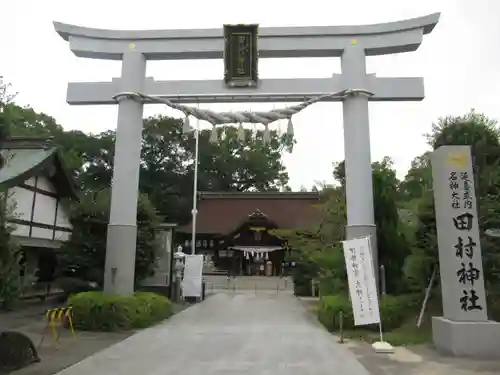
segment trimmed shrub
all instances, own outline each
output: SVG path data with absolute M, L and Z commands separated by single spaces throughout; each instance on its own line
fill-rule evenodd
M 488 296 L 488 303 L 489 301 L 488 308 L 488 312 L 490 319 L 495 321 L 500 322 L 500 296 L 491 294 L 489 295 Z
M 292 276 L 294 285 L 294 294 L 297 296 L 311 296 L 312 289 L 311 287 L 311 283 L 314 278 L 317 277 L 318 271 L 316 266 L 311 262 L 304 259 L 297 259 L 295 267 L 291 271 Z M 301 254 L 295 254 L 295 257 L 298 258 Z
M 408 295 L 394 296 L 386 295 L 381 298 L 380 303 L 380 312 L 384 330 L 392 330 L 400 327 L 404 322 L 415 310 L 418 305 L 418 296 L 414 295 Z M 343 323 L 344 329 L 350 329 L 354 328 L 354 321 L 351 303 L 346 295 L 339 295 L 335 296 L 325 296 L 320 299 L 318 310 L 318 318 L 323 325 L 331 332 L 339 330 L 339 314 L 341 310 L 343 314 Z M 371 325 L 364 327 L 370 329 L 378 329 L 378 326 Z
M 172 315 L 172 310 L 170 301 L 165 297 L 154 293 L 144 292 L 137 292 L 132 296 L 106 296 L 101 292 L 85 292 L 71 296 L 68 302 L 73 309 L 73 323 L 76 329 L 95 331 L 111 331 L 135 329 L 148 327 L 167 318 Z
M 63 291 L 66 296 L 68 297 L 73 294 L 81 293 L 91 291 L 95 291 L 99 289 L 99 285 L 94 282 L 71 277 L 65 277 L 57 280 L 56 283 Z
M 352 328 L 354 326 L 352 309 L 351 304 L 346 295 L 337 295 L 335 296 L 322 296 L 320 299 L 318 309 L 318 319 L 330 332 L 334 332 L 338 330 L 340 324 L 339 315 L 342 310 L 343 316 L 343 321 L 344 329 Z

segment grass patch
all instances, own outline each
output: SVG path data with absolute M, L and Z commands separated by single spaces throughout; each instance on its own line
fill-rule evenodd
M 421 305 L 416 303 L 410 310 L 405 312 L 405 316 L 401 317 L 396 327 L 390 327 L 391 329 L 384 328 L 384 314 L 382 314 L 383 336 L 384 340 L 395 346 L 400 346 L 419 345 L 432 343 L 432 329 L 431 320 L 432 316 L 438 316 L 442 315 L 441 308 L 441 302 L 436 300 L 430 300 L 425 312 L 424 318 L 420 327 L 416 327 L 417 318 L 419 314 Z M 358 340 L 372 343 L 380 340 L 380 336 L 376 327 L 352 327 L 352 321 L 351 325 L 346 327 L 344 331 L 344 339 Z M 321 312 L 321 306 L 319 301 L 307 301 L 306 309 L 318 316 Z M 335 335 L 339 336 L 338 327 L 337 322 L 328 323 L 320 314 L 320 319 L 327 329 Z M 394 319 L 390 322 L 396 325 Z M 328 320 L 330 320 L 327 313 L 326 315 Z M 323 308 L 323 314 L 325 314 L 324 307 Z M 389 311 L 386 311 L 387 316 Z
M 394 346 L 405 346 L 431 344 L 432 342 L 432 333 L 431 316 L 440 315 L 439 311 L 433 314 L 432 310 L 439 310 L 439 308 L 432 308 L 430 307 L 424 316 L 422 324 L 418 329 L 416 326 L 417 317 L 419 312 L 416 312 L 414 316 L 409 316 L 400 327 L 387 332 L 383 332 L 383 339 Z M 379 341 L 380 337 L 378 332 L 368 330 L 361 328 L 351 329 L 343 333 L 345 338 L 365 341 L 369 343 L 373 343 Z
M 383 335 L 384 340 L 395 346 L 403 346 L 427 344 L 432 343 L 432 333 L 430 328 L 422 326 L 417 329 L 413 320 L 411 324 L 407 324 L 401 327 L 388 332 L 384 332 Z M 379 340 L 379 334 L 375 332 L 359 328 L 360 329 L 355 329 L 344 332 L 344 338 L 365 341 L 369 343 L 373 343 Z M 340 333 L 336 332 L 334 333 L 338 335 Z

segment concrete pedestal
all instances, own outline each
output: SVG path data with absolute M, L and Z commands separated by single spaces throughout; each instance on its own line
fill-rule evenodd
M 388 342 L 382 341 L 378 341 L 372 344 L 372 346 L 373 350 L 377 353 L 382 354 L 390 354 L 394 353 L 394 347 L 390 344 Z
M 478 359 L 500 359 L 500 322 L 487 321 L 485 322 L 464 322 L 452 321 L 443 317 L 432 317 L 432 327 L 433 341 L 435 346 L 438 351 L 458 357 L 466 357 Z

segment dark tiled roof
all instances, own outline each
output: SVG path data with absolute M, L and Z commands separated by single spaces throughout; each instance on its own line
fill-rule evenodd
M 77 199 L 76 191 L 74 181 L 66 170 L 56 147 L 53 147 L 49 139 L 28 138 L 14 137 L 4 142 L 0 151 L 2 156 L 5 160 L 5 164 L 0 170 L 0 185 L 7 188 L 21 184 L 30 178 L 48 169 L 54 168 L 54 172 L 50 174 L 50 178 L 61 197 Z
M 267 216 L 269 220 L 277 224 L 279 228 L 294 229 L 308 229 L 318 224 L 321 218 L 321 210 L 319 206 L 320 194 L 313 192 L 269 192 L 259 193 L 255 192 L 233 193 L 213 193 L 201 192 L 199 197 L 196 233 L 204 234 L 227 234 L 233 231 L 252 214 L 258 211 Z M 192 223 L 179 228 L 178 232 L 191 233 Z

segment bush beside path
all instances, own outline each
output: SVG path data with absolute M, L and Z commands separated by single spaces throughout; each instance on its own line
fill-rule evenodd
M 0 313 L 1 330 L 14 330 L 25 334 L 38 346 L 44 333 L 44 339 L 38 350 L 42 362 L 24 368 L 9 375 L 51 375 L 115 344 L 129 337 L 141 329 L 158 323 L 192 305 L 189 304 L 178 304 L 172 303 L 165 297 L 152 293 L 138 292 L 134 297 L 105 297 L 99 292 L 86 292 L 72 296 L 67 304 L 60 303 L 54 298 L 44 301 L 28 301 L 20 303 L 17 309 L 10 312 Z M 57 307 L 69 306 L 72 302 L 74 311 L 74 320 L 76 331 L 76 341 L 73 341 L 70 330 L 62 327 L 56 328 L 60 336 L 57 346 L 53 345 L 50 329 L 46 329 L 45 310 Z M 142 316 L 138 316 L 139 311 L 147 312 Z M 115 312 L 109 311 L 116 307 Z M 95 312 L 90 313 L 91 308 Z

